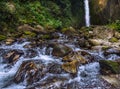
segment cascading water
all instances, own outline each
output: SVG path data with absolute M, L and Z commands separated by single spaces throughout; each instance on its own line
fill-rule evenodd
M 44 72 L 46 69 L 49 68 L 49 67 L 46 66 L 50 66 L 51 64 L 57 63 L 57 65 L 54 67 L 54 65 L 52 65 L 53 67 L 52 68 L 53 70 L 56 70 L 56 69 L 53 69 L 53 67 L 56 68 L 57 65 L 62 64 L 63 62 L 61 61 L 61 58 L 56 58 L 51 55 L 51 52 L 52 50 L 51 49 L 49 50 L 50 51 L 49 54 L 46 54 L 46 50 L 47 50 L 46 46 L 42 47 L 42 48 L 36 47 L 36 48 L 25 48 L 25 45 L 29 45 L 31 42 L 23 42 L 23 43 L 17 43 L 17 42 L 11 45 L 5 45 L 3 44 L 3 45 L 0 45 L 0 89 L 68 89 L 69 88 L 69 89 L 104 89 L 104 85 L 103 85 L 103 82 L 100 81 L 98 77 L 99 74 L 99 63 L 97 62 L 90 63 L 85 65 L 79 66 L 77 74 L 74 78 L 69 73 L 65 73 L 66 72 L 58 73 L 56 74 L 56 73 L 49 73 L 49 72 L 46 73 L 45 76 L 42 76 L 42 78 L 38 82 L 36 82 L 28 86 L 26 86 L 26 82 L 25 82 L 26 80 L 18 84 L 17 84 L 13 81 L 14 80 L 15 75 L 18 70 L 20 66 L 23 63 L 23 61 L 29 61 L 29 60 L 33 60 L 33 61 L 40 61 L 41 63 L 40 65 L 37 65 L 37 67 L 40 67 L 41 68 L 40 66 L 45 67 L 43 68 L 44 69 L 43 74 L 44 74 Z M 8 65 L 5 63 L 2 62 L 2 60 L 4 60 L 3 57 L 2 57 L 4 53 L 6 53 L 7 51 L 10 51 L 10 50 L 20 50 L 24 52 L 24 54 L 19 58 L 19 60 L 12 66 L 9 69 Z M 64 36 L 60 34 L 61 35 L 61 38 L 58 39 L 57 41 L 60 43 L 64 43 L 65 45 L 67 45 L 72 48 L 74 51 L 80 51 L 80 50 L 83 51 L 82 49 L 76 47 L 76 45 L 74 43 L 72 44 L 72 42 L 69 41 L 68 38 L 65 38 Z M 30 56 L 29 56 L 26 58 L 26 56 L 29 51 L 28 51 L 28 49 L 31 49 L 37 52 L 36 53 L 37 55 L 35 55 L 34 57 L 31 58 Z M 99 56 L 105 57 L 103 55 L 102 52 L 100 53 L 99 52 L 91 52 L 91 51 L 90 52 L 92 55 L 99 55 Z M 41 85 L 41 88 L 33 88 L 38 85 L 37 84 Z M 56 81 L 56 77 L 57 79 L 61 79 L 60 81 Z M 52 81 L 50 81 L 50 78 L 51 80 L 54 80 L 54 83 L 51 83 Z M 48 82 L 50 83 L 48 85 L 46 84 Z M 71 88 L 69 88 L 70 86 L 73 85 Z M 87 52 L 88 50 L 83 50 Z M 51 42 L 55 40 L 51 40 Z M 110 89 L 110 88 L 106 88 L 106 89 Z M 27 79 L 26 77 L 25 79 Z M 65 81 L 63 81 L 65 79 Z M 34 55 L 34 54 L 31 54 Z M 58 67 L 57 68 L 59 69 Z M 33 73 L 34 74 L 34 72 Z
M 91 26 L 90 25 L 90 15 L 89 4 L 89 0 L 84 0 L 85 10 L 85 22 L 87 27 Z

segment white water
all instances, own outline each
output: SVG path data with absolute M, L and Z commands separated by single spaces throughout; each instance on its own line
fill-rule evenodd
M 49 55 L 46 55 L 46 47 L 45 47 L 41 49 L 37 47 L 38 48 L 32 48 L 37 51 L 37 56 L 32 58 L 24 58 L 24 56 L 23 56 L 10 68 L 6 68 L 7 64 L 3 64 L 1 60 L 2 60 L 2 56 L 1 58 L 0 56 L 0 89 L 24 89 L 26 87 L 24 82 L 23 82 L 19 84 L 15 84 L 13 81 L 13 79 L 16 73 L 23 61 L 28 60 L 38 60 L 42 61 L 47 65 L 49 63 L 55 62 L 61 64 L 61 59 L 57 59 L 51 55 L 51 51 Z M 61 76 L 66 78 L 68 79 L 67 83 L 73 82 L 75 81 L 79 82 L 80 86 L 93 85 L 93 86 L 96 85 L 96 89 L 98 89 L 98 87 L 100 87 L 99 89 L 102 89 L 99 84 L 100 82 L 98 78 L 97 78 L 99 74 L 99 63 L 97 62 L 93 62 L 95 63 L 91 63 L 84 65 L 80 66 L 78 70 L 77 76 L 74 78 L 72 78 L 68 75 L 70 74 L 57 74 L 57 76 Z M 25 53 L 28 48 L 24 48 L 25 45 L 31 43 L 29 42 L 25 42 L 20 44 L 16 43 L 10 46 L 2 45 L 1 44 L 0 49 L 9 50 L 14 50 L 12 49 L 16 50 L 18 49 L 23 51 L 25 56 Z M 82 50 L 83 49 L 78 48 L 73 44 L 69 44 L 71 43 L 67 44 L 70 48 L 71 46 L 73 50 L 76 51 Z M 90 52 L 91 54 L 98 55 L 102 57 L 104 57 L 102 51 L 98 52 Z M 52 74 L 52 75 L 48 73 L 44 78 L 39 81 L 41 81 L 45 82 L 43 81 L 45 80 L 51 76 L 56 76 L 56 74 Z M 58 81 L 51 85 L 52 86 L 57 86 L 57 87 L 61 86 L 61 83 L 63 82 L 58 82 Z M 61 42 L 64 40 L 60 39 L 60 43 Z M 84 72 L 86 75 L 86 77 L 84 77 Z M 111 57 L 107 57 L 110 59 Z M 85 89 L 84 87 L 81 89 Z M 52 49 L 49 50 L 52 51 Z M 114 57 L 116 56 L 111 56 Z M 1 50 L 0 52 L 2 52 Z M 47 87 L 46 89 L 48 89 Z M 50 89 L 52 89 L 51 87 Z M 58 41 L 59 43 L 59 40 Z M 1 56 L 1 53 L 0 55 Z M 6 88 L 3 88 L 4 87 Z
M 90 25 L 90 15 L 89 4 L 89 0 L 84 0 L 85 8 L 85 22 L 87 27 L 91 26 Z

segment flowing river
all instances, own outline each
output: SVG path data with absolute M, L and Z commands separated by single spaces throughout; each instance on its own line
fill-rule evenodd
M 105 83 L 100 80 L 99 76 L 100 72 L 99 74 L 100 67 L 98 62 L 93 62 L 83 65 L 79 66 L 77 73 L 78 74 L 74 76 L 76 77 L 72 77 L 70 73 L 65 72 L 61 73 L 46 73 L 46 75 L 42 77 L 41 78 L 40 80 L 28 86 L 26 86 L 26 79 L 23 81 L 19 83 L 15 83 L 14 80 L 15 75 L 23 61 L 33 60 L 36 61 L 40 61 L 43 65 L 47 66 L 52 63 L 62 64 L 61 58 L 59 58 L 52 56 L 51 51 L 52 53 L 52 48 L 46 49 L 48 48 L 44 45 L 41 47 L 33 47 L 32 50 L 35 51 L 35 55 L 33 57 L 29 56 L 33 53 L 29 53 L 29 50 L 32 48 L 26 47 L 25 46 L 25 45 L 29 45 L 32 42 L 25 40 L 21 42 L 16 41 L 14 44 L 10 45 L 5 45 L 3 42 L 0 46 L 0 56 L 1 54 L 0 61 L 0 89 L 106 89 L 110 89 L 108 85 L 108 88 L 106 87 Z M 74 44 L 76 40 L 74 39 L 73 43 L 70 42 L 68 38 L 61 34 L 60 33 L 60 38 L 55 41 L 60 42 L 58 43 L 63 43 L 73 49 L 73 51 L 78 51 L 82 50 L 87 52 L 95 56 L 96 56 L 100 57 L 104 59 L 105 58 L 102 51 L 97 51 L 85 50 L 78 47 Z M 20 57 L 18 61 L 11 65 L 6 63 L 4 63 L 3 55 L 9 51 L 11 50 L 21 50 L 24 54 Z M 57 79 L 63 79 L 64 81 L 59 80 L 54 81 L 54 83 L 49 83 L 53 81 L 51 80 Z M 36 85 L 38 84 L 42 86 L 38 88 L 33 88 L 38 86 Z M 42 85 L 42 83 L 48 82 L 49 80 L 49 82 L 48 86 L 47 83 Z M 50 42 L 54 42 L 55 40 L 51 40 Z M 114 56 L 110 56 L 109 59 L 112 60 L 110 59 Z M 104 88 L 105 86 L 106 88 Z M 47 51 L 49 52 L 46 52 Z M 51 79 L 52 78 L 54 79 Z

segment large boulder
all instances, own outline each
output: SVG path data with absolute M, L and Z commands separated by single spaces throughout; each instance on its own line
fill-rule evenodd
M 100 65 L 100 68 L 101 74 L 105 75 L 110 74 L 120 74 L 120 61 L 116 61 L 108 60 L 101 60 L 99 61 Z
M 81 64 L 83 64 L 87 63 L 87 60 L 79 53 L 81 52 L 72 52 L 70 53 L 64 57 L 63 57 L 62 61 L 66 62 L 62 64 L 62 69 L 63 69 L 67 72 L 75 74 L 77 73 L 78 66 Z
M 68 62 L 63 64 L 62 66 L 62 70 L 63 68 L 66 72 L 76 74 L 77 72 L 78 67 L 79 63 L 79 61 L 77 60 L 73 60 L 72 62 Z
M 67 55 L 63 57 L 62 61 L 67 62 L 72 62 L 70 61 L 76 60 L 80 61 L 81 65 L 82 64 L 95 61 L 95 59 L 94 55 L 93 55 L 86 51 L 82 50 L 75 52 L 71 52 Z
M 43 66 L 38 65 L 40 66 L 37 66 L 35 62 L 31 60 L 27 60 L 29 61 L 24 61 L 19 68 L 14 78 L 14 82 L 17 83 L 19 83 L 25 81 L 26 83 L 26 85 L 28 85 L 32 84 L 37 81 L 41 78 L 42 74 L 40 70 L 41 69 L 37 67 L 41 67 Z
M 55 43 L 51 43 L 53 44 L 49 44 L 48 49 L 49 47 L 53 48 L 52 54 L 53 56 L 62 57 L 66 55 L 72 51 L 73 50 L 69 47 L 63 44 Z

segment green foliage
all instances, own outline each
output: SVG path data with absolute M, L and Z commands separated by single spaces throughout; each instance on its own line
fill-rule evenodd
M 9 31 L 9 29 L 11 29 L 13 30 L 9 32 L 11 33 L 17 30 L 15 30 L 19 25 L 28 24 L 34 27 L 34 26 L 39 24 L 45 27 L 48 26 L 52 27 L 56 29 L 56 28 L 67 27 L 72 25 L 73 26 L 77 26 L 73 23 L 75 23 L 79 24 L 78 21 L 82 21 L 77 18 L 77 17 L 81 18 L 80 14 L 78 12 L 76 16 L 75 14 L 77 13 L 74 10 L 74 7 L 78 7 L 75 10 L 78 10 L 78 8 L 80 6 L 76 6 L 78 1 L 75 1 L 76 4 L 72 7 L 72 3 L 74 3 L 74 0 L 1 0 L 0 3 L 0 30 L 1 28 L 3 32 L 5 28 Z M 73 19 L 74 15 L 76 19 L 76 20 Z M 80 0 L 79 2 L 81 2 Z M 80 13 L 82 13 L 81 11 Z
M 0 41 L 7 39 L 6 38 L 6 36 L 2 35 L 0 35 Z
M 120 31 L 120 20 L 116 20 L 115 22 L 109 24 L 108 27 L 109 27 L 116 30 Z
M 17 14 L 15 12 L 13 13 L 11 9 L 10 7 L 9 9 L 10 5 L 8 5 L 9 3 L 4 1 L 0 1 L 0 29 L 2 29 L 2 32 L 4 28 L 9 28 L 7 27 L 15 28 L 17 26 L 18 20 L 18 19 L 15 14 Z M 12 6 L 11 5 L 11 7 L 12 7 Z

